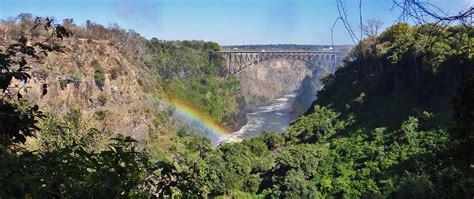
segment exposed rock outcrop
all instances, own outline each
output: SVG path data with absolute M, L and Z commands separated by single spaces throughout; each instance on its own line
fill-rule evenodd
M 238 97 L 236 106 L 238 107 L 238 110 L 232 114 L 228 115 L 223 118 L 224 123 L 223 125 L 229 130 L 233 132 L 237 131 L 243 126 L 247 124 L 247 119 L 245 107 L 246 107 L 245 100 L 243 96 L 239 98 Z
M 15 90 L 19 87 L 27 88 L 24 96 L 38 104 L 43 111 L 52 111 L 58 113 L 68 112 L 72 108 L 80 108 L 83 115 L 91 121 L 96 126 L 103 126 L 121 134 L 130 135 L 139 140 L 146 137 L 152 118 L 146 111 L 152 103 L 146 99 L 144 88 L 140 83 L 140 75 L 142 68 L 134 65 L 116 48 L 104 40 L 69 38 L 64 45 L 68 47 L 71 52 L 60 54 L 51 54 L 39 65 L 33 66 L 32 74 L 33 78 L 25 85 L 18 81 L 11 90 Z M 100 119 L 96 117 L 99 111 L 107 116 Z M 99 86 L 97 78 L 99 74 L 103 77 Z
M 283 58 L 277 58 L 279 59 L 274 59 L 263 61 L 258 64 L 251 66 L 240 73 L 237 77 L 240 81 L 247 105 L 248 108 L 252 108 L 270 103 L 272 100 L 287 94 L 293 93 L 300 87 L 301 83 L 305 77 L 311 74 L 311 72 L 306 66 L 305 62 L 297 60 L 291 60 Z
M 316 98 L 317 92 L 322 89 L 323 86 L 320 80 L 327 72 L 323 70 L 313 70 L 311 75 L 304 78 L 301 84 L 301 87 L 298 89 L 296 98 L 292 106 L 295 115 L 300 115 L 306 112 L 311 106 L 313 102 Z

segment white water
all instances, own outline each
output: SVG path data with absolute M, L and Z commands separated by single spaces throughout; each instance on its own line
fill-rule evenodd
M 286 130 L 289 124 L 294 118 L 292 112 L 292 104 L 297 94 L 292 94 L 286 95 L 283 98 L 275 99 L 271 105 L 259 107 L 246 113 L 248 121 L 246 125 L 241 128 L 240 130 L 233 133 L 229 137 L 234 140 L 240 140 L 255 137 L 262 133 L 262 131 L 268 130 L 266 131 L 281 132 Z

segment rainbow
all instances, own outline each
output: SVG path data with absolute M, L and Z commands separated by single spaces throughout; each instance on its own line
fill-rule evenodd
M 206 114 L 201 112 L 195 108 L 184 102 L 178 99 L 169 99 L 164 100 L 160 100 L 164 105 L 173 108 L 175 113 L 179 119 L 192 125 L 202 130 L 205 134 L 205 136 L 211 139 L 211 141 L 218 143 L 222 143 L 240 141 L 239 139 L 230 136 L 232 132 L 229 131 L 214 121 L 210 116 Z

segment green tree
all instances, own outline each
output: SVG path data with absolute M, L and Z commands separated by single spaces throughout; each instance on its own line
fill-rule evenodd
M 37 123 L 42 114 L 37 105 L 32 105 L 22 100 L 21 89 L 14 90 L 11 86 L 13 80 L 24 82 L 28 81 L 31 77 L 28 72 L 31 68 L 30 60 L 40 61 L 52 52 L 66 52 L 66 47 L 59 45 L 57 40 L 52 39 L 47 41 L 36 41 L 37 38 L 28 38 L 25 36 L 20 36 L 16 42 L 10 45 L 0 52 L 0 88 L 2 91 L 0 102 L 0 150 L 4 152 L 9 145 L 25 142 L 27 137 L 34 136 L 34 132 L 38 130 Z M 43 19 L 39 18 L 33 28 L 41 26 L 47 30 L 51 38 L 62 39 L 71 35 L 69 31 L 62 26 L 54 24 L 52 19 Z M 31 15 L 24 14 L 20 16 L 22 21 L 31 21 Z M 8 90 L 10 92 L 4 93 Z
M 154 165 L 147 159 L 148 155 L 138 151 L 134 145 L 135 141 L 128 137 L 117 137 L 112 139 L 107 149 L 99 152 L 84 150 L 84 145 L 75 143 L 58 149 L 42 153 L 32 152 L 26 152 L 17 157 L 10 156 L 3 159 L 0 165 L 0 197 L 11 197 L 20 198 L 30 195 L 35 198 L 71 198 L 75 197 L 82 198 L 92 198 L 96 197 L 105 198 L 148 198 L 155 194 L 168 196 L 172 193 L 162 191 L 165 185 L 154 181 L 164 182 L 162 175 L 154 171 L 168 172 L 167 168 L 162 165 Z
M 348 124 L 347 122 L 339 119 L 340 114 L 333 111 L 327 107 L 315 106 L 314 110 L 311 114 L 299 117 L 289 128 L 287 134 L 285 134 L 287 140 L 292 140 L 296 138 L 298 139 L 297 142 L 301 142 L 305 143 L 308 142 L 313 143 L 322 137 L 327 134 L 332 135 L 345 128 Z

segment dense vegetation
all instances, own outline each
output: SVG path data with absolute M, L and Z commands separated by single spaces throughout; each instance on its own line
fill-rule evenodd
M 467 26 L 453 26 L 446 28 L 430 24 L 413 27 L 407 24 L 396 24 L 378 36 L 369 37 L 359 44 L 345 62 L 345 67 L 338 70 L 334 76 L 324 78 L 325 87 L 315 105 L 306 115 L 299 118 L 283 134 L 266 133 L 256 138 L 237 144 L 226 144 L 215 149 L 201 148 L 207 144 L 186 144 L 188 150 L 180 154 L 175 164 L 182 168 L 182 172 L 190 172 L 197 176 L 194 181 L 203 196 L 231 195 L 241 197 L 309 198 L 330 197 L 344 197 L 443 198 L 469 198 L 473 196 L 474 178 L 472 166 L 472 102 L 473 58 L 473 29 Z
M 452 26 L 445 28 L 436 25 L 428 24 L 413 27 L 404 23 L 400 23 L 389 28 L 377 37 L 369 37 L 357 45 L 352 54 L 350 61 L 346 61 L 344 69 L 338 70 L 334 76 L 329 76 L 324 79 L 325 88 L 319 93 L 316 104 L 328 105 L 344 115 L 353 115 L 358 118 L 356 127 L 362 126 L 372 128 L 383 126 L 391 128 L 396 128 L 409 116 L 423 117 L 428 116 L 433 118 L 432 127 L 449 125 L 452 112 L 452 97 L 460 81 L 466 73 L 472 72 L 473 60 L 473 28 L 466 26 Z
M 320 94 L 315 107 L 304 116 L 299 118 L 283 134 L 266 133 L 254 139 L 237 144 L 226 144 L 214 150 L 197 148 L 195 144 L 187 144 L 189 150 L 180 154 L 181 160 L 174 162 L 186 172 L 190 166 L 197 176 L 195 181 L 201 188 L 202 196 L 233 195 L 239 197 L 269 197 L 298 198 L 335 197 L 454 198 L 470 198 L 473 194 L 472 148 L 472 106 L 467 100 L 472 98 L 473 44 L 472 27 L 456 26 L 444 28 L 433 25 L 411 26 L 404 24 L 396 24 L 377 37 L 370 37 L 360 43 L 336 74 L 323 79 L 326 86 Z M 430 37 L 432 27 L 441 32 Z
M 80 119 L 80 111 L 72 109 L 66 116 L 44 115 L 36 106 L 25 103 L 20 96 L 3 96 L 0 106 L 2 113 L 0 152 L 0 198 L 32 197 L 37 198 L 148 198 L 163 197 L 200 198 L 225 195 L 243 198 L 318 198 L 322 197 L 351 198 L 365 197 L 370 198 L 472 198 L 474 184 L 472 163 L 474 90 L 472 27 L 456 26 L 446 28 L 430 25 L 412 27 L 406 24 L 397 24 L 376 37 L 370 37 L 360 43 L 337 74 L 324 79 L 326 86 L 314 107 L 306 115 L 299 118 L 283 133 L 264 132 L 261 136 L 238 143 L 225 144 L 213 149 L 209 140 L 181 131 L 174 141 L 178 147 L 156 162 L 149 145 L 142 146 L 129 138 L 118 136 L 107 142 L 103 141 L 109 132 L 83 125 Z M 153 40 L 155 48 L 148 58 L 150 68 L 179 74 L 187 64 L 205 68 L 194 72 L 184 72 L 182 77 L 194 76 L 180 84 L 177 79 L 162 77 L 158 82 L 164 82 L 163 90 L 177 89 L 176 97 L 198 103 L 208 103 L 207 99 L 191 99 L 195 92 L 212 92 L 231 93 L 213 86 L 198 86 L 198 84 L 235 84 L 230 80 L 209 80 L 208 75 L 219 74 L 219 58 L 214 59 L 211 55 L 216 52 L 215 45 L 208 43 L 163 43 Z M 9 88 L 12 79 L 30 79 L 27 69 L 28 61 L 21 56 L 35 56 L 42 45 L 33 46 L 23 37 L 8 50 L 0 52 L 2 88 Z M 191 58 L 192 62 L 177 60 L 167 63 L 165 59 L 178 59 L 185 54 L 172 54 L 173 50 L 159 50 L 167 44 L 188 52 L 185 56 L 195 56 L 199 51 L 193 49 L 206 49 L 207 60 Z M 39 132 L 37 150 L 27 150 L 22 143 Z M 163 112 L 156 117 L 157 123 L 176 129 L 167 118 L 169 113 Z M 45 26 L 59 31 L 59 36 L 65 36 L 63 26 Z M 435 39 L 430 39 L 433 27 L 439 31 Z M 218 118 L 219 112 L 203 108 Z M 175 62 L 180 63 L 172 67 L 164 67 Z M 62 48 L 54 48 L 53 53 Z
M 159 82 L 158 86 L 162 87 L 168 98 L 175 98 L 192 106 L 214 118 L 218 123 L 223 124 L 234 130 L 240 128 L 240 126 L 246 122 L 244 110 L 243 97 L 240 92 L 240 85 L 234 77 L 226 77 L 224 59 L 219 52 L 220 49 L 217 43 L 197 41 L 161 41 L 154 38 L 148 43 L 151 47 L 151 52 L 145 55 L 146 65 L 159 73 Z

